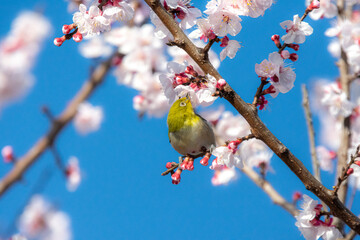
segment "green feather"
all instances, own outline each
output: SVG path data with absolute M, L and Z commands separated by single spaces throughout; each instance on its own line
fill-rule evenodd
M 184 97 L 174 102 L 174 103 L 170 109 L 167 120 L 167 122 L 169 129 L 169 133 L 178 131 L 183 128 L 190 127 L 197 123 L 197 122 L 201 120 L 200 118 L 194 111 L 190 101 L 188 98 Z

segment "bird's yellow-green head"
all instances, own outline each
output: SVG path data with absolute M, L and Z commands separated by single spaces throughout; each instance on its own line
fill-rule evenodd
M 189 97 L 183 97 L 174 102 L 170 109 L 167 120 L 168 128 L 169 126 L 169 132 L 174 132 L 179 130 L 184 127 L 189 127 L 196 123 L 198 120 L 199 122 L 199 116 L 196 115 L 193 108 L 190 100 Z

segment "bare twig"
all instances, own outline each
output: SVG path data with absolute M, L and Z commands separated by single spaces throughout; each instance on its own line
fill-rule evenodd
M 172 163 L 172 167 L 167 170 L 160 175 L 164 176 L 172 172 L 177 168 L 179 167 L 180 163 Z
M 258 174 L 248 166 L 245 166 L 240 170 L 246 175 L 259 187 L 268 195 L 273 202 L 274 204 L 278 205 L 284 209 L 288 212 L 293 216 L 295 216 L 299 213 L 295 206 L 284 199 L 273 187 L 269 182 L 265 180 Z
M 60 171 L 65 175 L 66 175 L 66 168 L 62 160 L 60 155 L 55 146 L 56 145 L 52 145 L 49 147 L 54 157 L 55 162 Z
M 312 115 L 310 109 L 308 92 L 305 84 L 302 85 L 303 100 L 303 104 L 308 130 L 309 140 L 311 153 L 312 163 L 313 170 L 315 178 L 320 182 L 321 182 L 321 180 L 319 162 L 316 152 L 315 135 L 315 131 L 314 131 Z
M 210 39 L 206 46 L 203 48 L 203 52 L 206 54 L 208 54 L 208 52 L 213 44 L 214 43 L 219 41 L 219 38 L 217 37 L 214 39 Z
M 55 119 L 48 133 L 41 137 L 25 155 L 18 159 L 12 170 L 0 181 L 0 197 L 4 194 L 9 187 L 19 180 L 29 167 L 51 146 L 56 139 L 58 135 L 65 126 L 72 120 L 75 115 L 77 111 L 78 106 L 92 94 L 98 85 L 102 83 L 111 66 L 112 57 L 106 61 L 102 63 L 97 67 L 88 81 L 86 81 L 82 87 L 65 109 L 60 116 Z
M 317 180 L 312 175 L 306 168 L 301 161 L 294 156 L 287 147 L 278 140 L 270 131 L 260 119 L 256 111 L 251 105 L 247 103 L 227 84 L 224 88 L 223 94 L 225 99 L 231 103 L 234 107 L 246 120 L 252 129 L 252 133 L 266 144 L 290 169 L 303 183 L 307 189 L 311 191 L 328 205 L 334 215 L 335 216 L 341 219 L 351 228 L 360 234 L 360 221 L 358 217 L 353 214 L 350 210 L 346 208 L 342 202 Z M 217 79 L 221 79 L 221 76 L 208 60 L 204 60 L 196 47 L 179 27 L 177 23 L 172 17 L 164 8 L 158 0 L 144 0 L 146 2 L 169 30 L 173 36 L 175 41 L 178 41 L 183 43 L 182 47 L 187 53 L 199 66 L 204 72 L 213 76 Z
M 351 155 L 351 159 L 349 163 L 342 169 L 342 173 L 341 174 L 338 178 L 336 186 L 334 186 L 334 189 L 333 194 L 336 195 L 337 195 L 341 185 L 349 176 L 351 173 L 348 172 L 351 167 L 352 163 L 353 165 L 355 161 L 355 159 L 359 157 L 360 145 L 359 145 L 356 150 L 356 153 L 353 155 Z
M 269 83 L 266 79 L 261 79 L 261 81 L 260 85 L 257 90 L 254 97 L 253 104 L 252 102 L 253 107 L 255 107 L 256 108 L 258 103 L 259 97 L 262 95 L 264 86 Z

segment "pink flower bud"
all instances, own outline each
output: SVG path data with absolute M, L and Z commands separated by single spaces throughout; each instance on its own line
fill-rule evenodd
M 65 36 L 64 36 L 60 38 L 55 38 L 54 41 L 54 45 L 58 46 L 59 47 L 62 45 L 65 40 Z
M 220 89 L 218 90 L 223 90 L 226 84 L 227 84 L 225 80 L 224 79 L 220 79 L 217 81 L 216 88 Z
M 63 33 L 66 34 L 70 33 L 70 32 L 72 28 L 71 29 L 69 25 L 63 25 L 62 30 Z
M 175 74 L 174 78 L 176 85 L 180 85 L 185 84 L 190 82 L 190 80 L 187 75 L 183 72 L 182 73 L 176 74 Z
M 347 171 L 347 175 L 351 175 L 354 171 L 354 169 L 353 168 L 349 168 Z
M 335 159 L 337 157 L 337 153 L 334 151 L 329 151 L 330 157 L 331 159 Z
M 311 11 L 314 9 L 318 9 L 320 6 L 320 2 L 317 0 L 313 0 L 310 4 L 307 9 Z
M 275 41 L 279 41 L 280 40 L 280 36 L 276 34 L 274 34 L 273 36 L 272 34 L 271 40 L 275 42 Z
M 166 164 L 166 168 L 169 169 L 172 167 L 172 163 L 171 162 L 167 162 Z
M 298 55 L 296 53 L 292 53 L 291 55 L 290 53 L 290 60 L 294 62 L 298 60 Z
M 228 45 L 229 39 L 227 36 L 224 36 L 221 40 L 221 41 L 220 47 L 226 47 Z
M 135 96 L 133 99 L 133 103 L 136 105 L 141 105 L 143 102 L 145 98 L 143 96 L 139 95 Z
M 359 166 L 360 166 L 360 161 L 355 161 L 354 163 Z
M 76 42 L 81 42 L 83 39 L 83 37 L 81 33 L 78 32 L 73 35 L 73 40 Z
M 288 59 L 290 56 L 290 54 L 288 50 L 283 50 L 281 53 L 281 57 L 284 59 Z
M 301 200 L 302 194 L 302 193 L 298 191 L 297 191 L 293 194 L 292 199 L 294 202 L 299 200 L 300 198 Z
M 209 158 L 210 157 L 206 155 L 201 159 L 200 163 L 201 165 L 206 166 L 208 165 Z
M 176 185 L 180 183 L 181 178 L 181 174 L 182 170 L 180 169 L 178 169 L 174 174 L 173 173 L 171 177 L 172 179 L 172 183 Z
M 189 157 L 185 157 L 183 161 L 180 165 L 180 169 L 185 170 L 189 160 Z
M 275 44 L 278 48 L 279 47 L 281 46 L 280 41 L 280 36 L 276 34 L 272 36 L 271 38 L 272 42 L 273 40 Z
M 287 46 L 291 48 L 296 51 L 298 51 L 300 46 L 298 45 L 300 44 L 288 44 Z
M 5 163 L 9 163 L 14 161 L 14 155 L 12 146 L 6 145 L 8 146 L 3 147 L 2 151 L 1 152 L 3 158 Z
M 194 70 L 193 66 L 190 65 L 186 67 L 185 72 L 186 73 L 191 75 L 195 77 L 199 76 L 198 75 L 198 73 Z
M 193 171 L 194 169 L 194 161 L 189 161 L 186 165 L 186 170 Z

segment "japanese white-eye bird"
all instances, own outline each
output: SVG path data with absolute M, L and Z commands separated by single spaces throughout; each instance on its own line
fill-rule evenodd
M 197 114 L 195 112 L 193 108 L 190 100 L 188 96 L 179 99 L 173 103 L 171 107 L 168 115 L 167 122 L 169 130 L 168 134 L 170 142 L 172 146 L 179 154 L 191 157 L 195 157 L 209 151 L 212 146 L 215 146 L 215 137 L 212 128 L 206 120 Z

